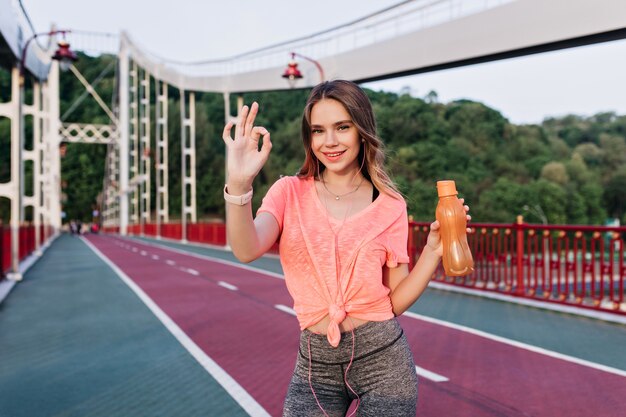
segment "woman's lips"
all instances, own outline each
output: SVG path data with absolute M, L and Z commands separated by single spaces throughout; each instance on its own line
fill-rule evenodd
M 330 161 L 335 161 L 341 158 L 341 157 L 345 152 L 345 150 L 341 151 L 335 152 L 323 152 L 324 156 Z

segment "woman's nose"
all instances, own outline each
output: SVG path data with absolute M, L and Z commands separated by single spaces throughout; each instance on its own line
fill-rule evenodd
M 333 146 L 338 144 L 337 138 L 334 132 L 332 131 L 328 131 L 325 137 L 325 145 L 328 146 Z

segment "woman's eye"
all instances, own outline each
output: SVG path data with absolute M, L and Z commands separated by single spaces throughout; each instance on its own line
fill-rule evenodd
M 349 129 L 350 126 L 348 125 L 342 125 L 337 128 L 340 130 L 345 130 Z
M 315 134 L 321 133 L 323 131 L 320 129 L 312 129 L 312 133 Z

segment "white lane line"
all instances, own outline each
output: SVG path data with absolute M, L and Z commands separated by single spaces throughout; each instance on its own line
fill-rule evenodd
M 418 375 L 435 382 L 446 382 L 450 379 L 446 377 L 433 372 L 415 365 L 416 371 Z
M 509 339 L 465 326 L 421 315 L 408 311 L 403 313 L 405 316 L 461 331 L 476 335 L 491 340 L 555 358 L 585 366 L 621 376 L 626 378 L 626 371 L 589 361 L 560 353 Z
M 236 286 L 223 281 L 220 281 L 219 280 L 218 285 L 223 287 L 232 291 L 236 291 L 239 289 Z
M 626 324 L 626 316 L 618 315 L 599 311 L 583 309 L 571 306 L 563 305 L 540 300 L 527 299 L 494 292 L 484 291 L 463 287 L 458 287 L 454 285 L 445 283 L 430 281 L 429 286 L 440 290 L 473 295 L 485 298 L 493 299 L 553 311 L 568 313 L 573 315 L 589 317 L 600 320 L 622 324 Z
M 155 315 L 181 344 L 198 362 L 231 396 L 250 416 L 257 417 L 271 417 L 269 413 L 222 368 L 213 360 L 199 347 L 184 332 L 152 299 L 109 259 L 103 254 L 90 242 L 85 239 L 83 240 L 94 252 L 98 256 L 115 272 L 144 303 Z
M 284 280 L 284 275 L 259 268 L 239 263 L 218 258 L 186 251 L 181 249 L 174 248 L 166 245 L 150 242 L 141 241 L 141 244 L 149 246 L 157 247 L 164 250 L 197 258 L 223 264 L 258 273 L 268 276 Z
M 166 260 L 166 262 L 167 264 L 172 266 L 177 264 L 176 263 L 176 262 L 172 260 Z
M 158 255 L 152 255 L 152 259 L 154 260 L 158 260 L 160 259 Z
M 132 247 L 131 251 L 132 249 L 132 252 L 136 252 L 139 250 L 135 247 Z
M 189 268 L 184 269 L 189 273 L 193 275 L 198 276 L 199 274 L 200 273 L 196 270 Z
M 140 254 L 143 256 L 146 256 L 147 254 L 147 252 L 142 250 L 141 252 L 140 250 Z
M 276 304 L 278 305 L 273 306 L 277 309 L 287 313 L 291 315 L 296 316 L 295 310 L 287 306 L 280 304 Z

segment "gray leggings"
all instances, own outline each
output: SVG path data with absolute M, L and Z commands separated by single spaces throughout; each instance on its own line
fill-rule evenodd
M 330 346 L 325 336 L 312 333 L 306 330 L 301 333 L 299 354 L 284 404 L 283 417 L 344 416 L 353 400 L 359 399 L 357 416 L 415 417 L 417 401 L 417 377 L 412 354 L 399 323 L 395 318 L 382 322 L 370 322 L 354 329 L 354 340 L 351 332 L 343 332 L 338 348 Z M 353 353 L 354 345 L 354 358 L 344 378 Z M 309 359 L 309 345 L 311 354 Z

